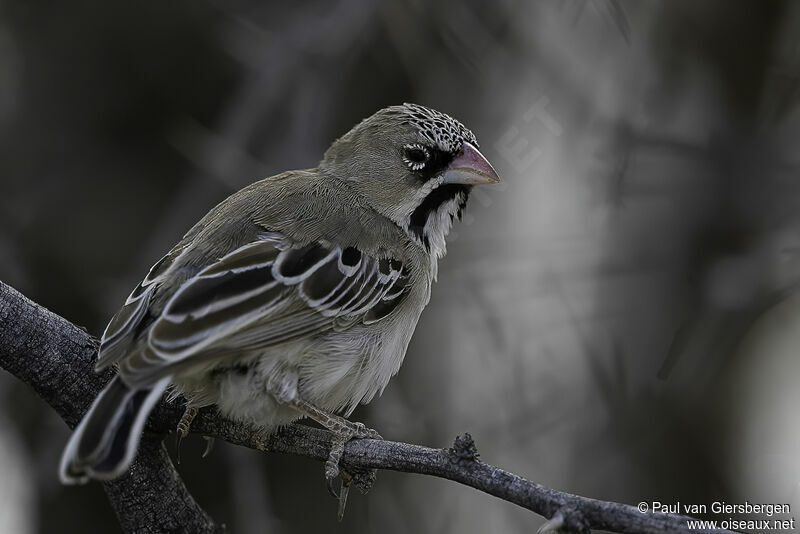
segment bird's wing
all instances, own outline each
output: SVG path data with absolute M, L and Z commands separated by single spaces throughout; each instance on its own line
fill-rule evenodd
M 271 232 L 236 249 L 204 268 L 182 283 L 166 303 L 159 315 L 149 322 L 146 348 L 116 359 L 121 373 L 129 384 L 148 383 L 183 367 L 244 354 L 329 330 L 343 318 L 371 323 L 388 316 L 404 297 L 408 274 L 399 260 L 388 258 L 375 258 L 353 247 L 340 247 L 321 242 L 298 244 L 277 233 Z M 112 322 L 103 337 L 100 365 L 109 365 L 115 342 L 137 331 L 148 316 L 147 303 L 155 280 L 159 275 L 158 263 Z
M 102 336 L 98 354 L 97 371 L 121 361 L 130 351 L 140 333 L 153 319 L 148 312 L 153 300 L 154 294 L 164 281 L 167 273 L 177 257 L 183 252 L 186 246 L 178 245 L 154 264 L 146 276 L 133 290 L 120 310 L 116 313 L 107 326 Z

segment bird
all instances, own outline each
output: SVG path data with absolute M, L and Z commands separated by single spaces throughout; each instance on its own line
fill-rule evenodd
M 166 392 L 171 399 L 183 396 L 187 409 L 178 431 L 185 435 L 198 408 L 214 405 L 221 415 L 271 432 L 306 416 L 334 433 L 325 473 L 328 483 L 341 474 L 337 465 L 346 442 L 353 438 L 381 438 L 377 432 L 347 419 L 358 404 L 370 402 L 399 370 L 411 338 L 438 275 L 438 262 L 446 253 L 446 238 L 454 222 L 461 218 L 474 185 L 499 183 L 498 173 L 481 153 L 475 134 L 454 118 L 422 105 L 407 103 L 381 109 L 333 142 L 316 168 L 289 171 L 252 183 L 222 201 L 193 226 L 169 252 L 156 262 L 109 322 L 100 341 L 95 371 L 114 368 L 116 372 L 71 434 L 60 461 L 59 476 L 65 485 L 113 479 L 125 473 L 134 459 L 148 415 Z

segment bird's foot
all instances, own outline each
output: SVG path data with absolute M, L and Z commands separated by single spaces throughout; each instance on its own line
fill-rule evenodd
M 188 436 L 191 424 L 197 415 L 198 411 L 197 407 L 187 407 L 178 424 L 176 430 L 176 460 L 179 465 L 180 463 L 180 447 L 182 439 Z
M 338 500 L 338 510 L 337 514 L 338 520 L 342 521 L 346 506 L 350 486 L 354 481 L 362 493 L 366 493 L 373 486 L 376 476 L 376 470 L 372 469 L 350 473 L 339 465 L 346 443 L 352 439 L 384 439 L 374 430 L 368 428 L 361 423 L 353 423 L 340 418 L 338 430 L 331 430 L 334 434 L 328 458 L 325 463 L 325 471 L 326 485 L 330 494 Z M 337 477 L 341 480 L 338 494 L 334 488 L 333 483 Z M 348 424 L 343 426 L 342 422 Z
M 327 412 L 301 399 L 296 398 L 292 402 L 293 406 L 333 433 L 333 437 L 328 458 L 325 464 L 325 475 L 327 487 L 332 496 L 339 500 L 339 508 L 338 512 L 339 520 L 343 517 L 350 484 L 355 481 L 362 493 L 366 493 L 371 487 L 374 482 L 376 473 L 374 469 L 352 473 L 342 470 L 339 465 L 346 443 L 353 439 L 383 439 L 378 432 L 358 422 L 352 422 L 342 417 Z M 340 489 L 338 493 L 333 489 L 333 482 L 337 477 L 341 479 Z
M 377 431 L 373 430 L 358 422 L 354 423 L 342 418 L 335 416 L 331 416 L 337 419 L 330 426 L 324 425 L 333 433 L 333 437 L 328 458 L 325 464 L 325 475 L 329 490 L 335 497 L 337 496 L 332 489 L 332 481 L 340 475 L 339 463 L 345 447 L 346 443 L 353 439 L 383 439 Z M 345 481 L 348 483 L 354 478 L 348 474 L 349 480 Z M 346 477 L 342 477 L 343 485 Z M 372 478 L 374 481 L 374 474 Z

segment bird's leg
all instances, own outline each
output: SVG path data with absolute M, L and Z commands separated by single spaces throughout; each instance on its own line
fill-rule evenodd
M 338 463 L 342 456 L 345 444 L 352 439 L 384 439 L 374 430 L 368 428 L 360 422 L 352 422 L 342 417 L 327 412 L 300 398 L 296 398 L 291 401 L 291 405 L 330 431 L 334 434 L 331 450 L 325 467 L 326 479 L 331 481 L 339 475 Z
M 290 402 L 291 405 L 335 434 L 349 436 L 348 441 L 351 439 L 383 439 L 375 430 L 367 428 L 363 423 L 357 422 L 352 422 L 340 416 L 322 410 L 300 398 L 296 398 Z
M 178 464 L 180 464 L 180 448 L 181 440 L 188 435 L 191 424 L 198 413 L 198 408 L 189 406 L 191 407 L 187 407 L 177 426 L 176 445 L 176 459 Z
M 368 428 L 360 422 L 352 422 L 342 417 L 327 412 L 296 396 L 290 403 L 297 410 L 305 414 L 333 433 L 333 437 L 328 459 L 325 464 L 325 474 L 327 487 L 332 496 L 339 500 L 338 518 L 341 522 L 343 516 L 350 484 L 353 479 L 353 475 L 339 469 L 339 462 L 344 451 L 345 444 L 352 439 L 384 439 L 374 430 Z M 375 478 L 375 469 L 368 472 L 363 484 L 368 490 Z M 341 485 L 338 495 L 333 488 L 333 482 L 337 476 L 341 476 Z
M 297 373 L 290 371 L 285 371 L 272 374 L 267 381 L 266 388 L 278 402 L 289 406 L 309 417 L 333 433 L 331 448 L 325 467 L 326 483 L 329 491 L 334 497 L 339 499 L 339 519 L 343 516 L 350 483 L 354 480 L 354 476 L 339 469 L 339 462 L 344 451 L 345 444 L 352 439 L 383 439 L 376 431 L 368 428 L 361 423 L 355 423 L 334 414 L 325 411 L 305 400 L 299 394 L 297 384 Z M 356 473 L 358 486 L 363 491 L 368 490 L 375 478 L 375 469 L 362 473 Z M 341 477 L 341 487 L 338 495 L 333 489 L 333 482 L 337 476 Z

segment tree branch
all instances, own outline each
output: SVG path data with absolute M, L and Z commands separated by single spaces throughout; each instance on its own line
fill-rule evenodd
M 353 440 L 346 445 L 341 465 L 350 472 L 363 473 L 370 469 L 385 469 L 436 476 L 464 484 L 525 508 L 549 519 L 550 528 L 573 532 L 587 532 L 592 529 L 623 533 L 720 533 L 729 531 L 689 530 L 686 517 L 668 514 L 641 513 L 632 506 L 587 498 L 547 488 L 479 460 L 473 439 L 467 434 L 458 438 L 451 449 L 435 449 L 404 443 L 375 440 Z M 72 429 L 111 376 L 110 372 L 96 374 L 93 370 L 98 343 L 86 331 L 31 301 L 12 288 L 0 282 L 0 366 L 33 388 Z M 163 436 L 175 427 L 184 409 L 179 404 L 162 402 L 151 416 L 137 457 L 128 474 L 103 485 L 125 533 L 143 533 L 181 530 L 206 533 L 223 532 L 193 499 L 161 443 Z M 328 458 L 330 432 L 301 425 L 292 425 L 276 434 L 268 434 L 254 427 L 222 418 L 207 408 L 193 422 L 191 431 L 262 451 L 295 454 L 322 461 Z
M 37 394 L 52 407 L 71 428 L 75 427 L 95 397 L 112 376 L 112 372 L 96 374 L 93 370 L 98 342 L 83 329 L 31 301 L 12 288 L 0 282 L 0 366 L 34 389 Z M 148 431 L 142 439 L 140 451 L 128 474 L 103 485 L 124 532 L 128 533 L 185 532 L 213 533 L 222 531 L 193 499 L 161 443 L 164 434 Z

